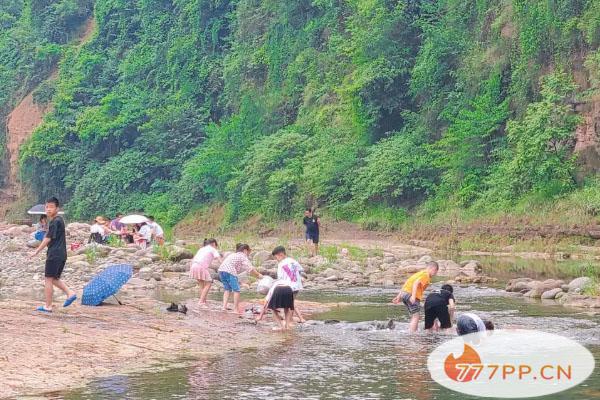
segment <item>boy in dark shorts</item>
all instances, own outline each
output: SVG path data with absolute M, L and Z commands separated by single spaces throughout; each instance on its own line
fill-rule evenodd
M 440 291 L 429 294 L 426 299 L 424 304 L 425 314 L 425 325 L 423 329 L 437 331 L 440 329 L 450 329 L 452 326 L 452 319 L 455 307 L 455 300 L 453 294 L 453 286 L 446 284 L 442 286 Z
M 52 312 L 53 289 L 54 285 L 64 292 L 67 298 L 63 305 L 65 307 L 71 305 L 77 298 L 75 292 L 69 289 L 60 279 L 63 270 L 67 259 L 65 225 L 62 217 L 58 215 L 59 207 L 59 201 L 54 196 L 46 201 L 45 207 L 45 211 L 50 221 L 46 235 L 42 242 L 32 255 L 35 256 L 45 248 L 47 247 L 47 256 L 45 266 L 45 305 L 37 308 L 37 311 L 49 313 Z
M 314 256 L 318 254 L 319 239 L 320 219 L 317 215 L 315 215 L 312 209 L 309 208 L 305 210 L 303 222 L 306 228 L 305 237 L 306 242 L 310 245 L 311 256 Z

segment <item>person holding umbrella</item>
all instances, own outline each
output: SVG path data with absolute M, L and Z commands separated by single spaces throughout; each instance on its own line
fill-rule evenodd
M 63 270 L 67 259 L 65 225 L 62 217 L 58 215 L 59 211 L 59 201 L 55 196 L 46 201 L 45 206 L 45 212 L 50 221 L 47 232 L 41 243 L 32 255 L 32 257 L 37 256 L 43 249 L 47 247 L 47 256 L 45 266 L 45 286 L 44 290 L 45 298 L 45 305 L 37 308 L 37 311 L 49 313 L 52 311 L 53 290 L 55 286 L 64 292 L 67 298 L 62 307 L 67 307 L 73 303 L 77 298 L 75 292 L 68 288 L 60 279 Z

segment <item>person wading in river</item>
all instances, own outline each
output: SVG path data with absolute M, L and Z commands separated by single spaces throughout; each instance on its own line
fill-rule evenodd
M 448 330 L 452 327 L 452 319 L 455 308 L 455 299 L 453 293 L 453 287 L 448 284 L 443 284 L 439 292 L 430 293 L 427 297 L 424 304 L 425 316 L 425 322 L 424 329 L 429 331 Z
M 261 321 L 268 309 L 272 310 L 273 318 L 279 323 L 279 328 L 275 327 L 274 330 L 290 330 L 292 327 L 292 320 L 295 308 L 293 290 L 288 280 L 275 280 L 272 285 L 265 299 L 265 304 L 256 321 Z M 284 314 L 283 319 L 279 313 L 279 309 L 283 310 Z
M 43 249 L 47 247 L 47 256 L 45 266 L 45 305 L 37 308 L 37 311 L 50 313 L 52 312 L 53 290 L 55 286 L 64 292 L 67 298 L 62 307 L 67 307 L 73 303 L 77 298 L 75 292 L 69 289 L 60 279 L 63 270 L 67 259 L 65 228 L 64 220 L 58 215 L 59 209 L 59 201 L 54 196 L 46 201 L 45 207 L 45 211 L 50 221 L 46 235 L 42 242 L 32 255 L 32 258 L 40 253 Z
M 278 262 L 277 275 L 277 279 L 285 281 L 289 284 L 293 291 L 294 300 L 296 300 L 298 293 L 303 290 L 302 278 L 301 274 L 304 270 L 302 266 L 297 261 L 292 258 L 287 256 L 285 248 L 282 246 L 277 246 L 272 252 L 272 254 Z M 304 323 L 305 321 L 299 309 L 296 304 L 293 310 L 301 323 Z
M 431 282 L 431 278 L 437 274 L 439 267 L 437 263 L 433 261 L 426 263 L 426 269 L 418 272 L 409 277 L 396 297 L 391 301 L 395 304 L 399 304 L 401 300 L 407 308 L 410 317 L 409 332 L 417 332 L 421 306 L 420 304 L 424 291 Z

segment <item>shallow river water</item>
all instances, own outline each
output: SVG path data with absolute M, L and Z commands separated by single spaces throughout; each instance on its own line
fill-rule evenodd
M 387 289 L 354 288 L 337 291 L 303 293 L 303 299 L 326 302 L 350 302 L 350 306 L 337 308 L 315 317 L 318 321 L 299 327 L 294 333 L 287 335 L 284 345 L 266 349 L 234 353 L 217 358 L 199 361 L 193 367 L 173 369 L 166 372 L 111 377 L 96 380 L 83 389 L 52 395 L 51 398 L 82 399 L 340 399 L 468 399 L 472 397 L 450 391 L 432 381 L 426 366 L 428 353 L 448 336 L 420 334 L 410 336 L 406 333 L 407 319 L 403 308 L 389 304 L 396 291 Z M 599 366 L 600 360 L 600 317 L 588 314 L 582 310 L 570 309 L 555 305 L 543 305 L 538 301 L 529 301 L 493 288 L 457 287 L 455 291 L 459 311 L 471 310 L 491 318 L 499 328 L 516 327 L 541 330 L 563 335 L 576 340 L 592 351 Z M 596 367 L 594 372 L 587 381 L 575 388 L 544 398 L 553 399 L 600 399 L 600 368 Z M 381 321 L 383 326 L 391 318 L 396 319 L 394 329 L 376 329 L 376 323 L 367 321 Z

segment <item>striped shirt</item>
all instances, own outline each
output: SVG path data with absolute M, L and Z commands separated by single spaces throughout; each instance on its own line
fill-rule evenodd
M 247 256 L 242 252 L 238 252 L 230 254 L 226 257 L 220 266 L 218 270 L 220 272 L 226 272 L 236 276 L 241 273 L 245 271 L 250 271 L 254 270 L 254 268 Z

